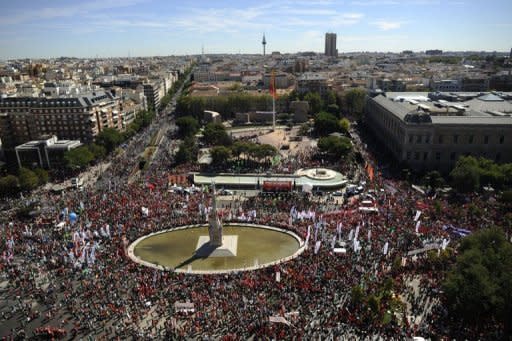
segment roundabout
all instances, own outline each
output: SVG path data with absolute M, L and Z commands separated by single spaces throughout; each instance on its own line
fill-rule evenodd
M 204 242 L 209 233 L 207 225 L 189 225 L 161 231 L 139 238 L 128 247 L 128 255 L 134 261 L 142 265 L 162 270 L 196 274 L 215 274 L 254 270 L 280 263 L 290 260 L 300 255 L 306 248 L 301 238 L 291 231 L 269 226 L 240 223 L 223 225 L 223 243 L 222 247 L 207 249 Z

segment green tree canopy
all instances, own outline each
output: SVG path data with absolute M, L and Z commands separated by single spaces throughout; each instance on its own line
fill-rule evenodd
M 178 131 L 180 137 L 184 138 L 189 137 L 194 135 L 198 132 L 199 128 L 199 124 L 198 120 L 191 116 L 183 116 L 185 117 L 181 117 L 176 120 L 176 124 L 179 130 Z
M 205 126 L 203 133 L 203 139 L 206 144 L 212 146 L 218 145 L 227 146 L 232 143 L 231 139 L 223 125 L 219 123 L 210 123 Z
M 34 171 L 34 172 L 38 178 L 38 185 L 43 185 L 47 183 L 49 178 L 48 172 L 44 169 L 40 168 L 36 168 Z
M 19 182 L 17 177 L 13 175 L 6 175 L 8 176 L 1 177 L 0 180 L 0 194 L 1 196 L 5 196 L 12 195 L 18 192 L 19 188 Z
M 512 245 L 507 241 L 502 229 L 493 228 L 479 231 L 462 240 L 456 262 L 443 284 L 443 288 L 447 298 L 448 308 L 453 316 L 461 319 L 469 325 L 480 327 L 490 323 L 497 327 L 496 321 L 501 321 L 505 326 L 505 335 L 511 335 L 512 329 L 510 317 L 512 313 Z
M 342 120 L 339 120 L 338 124 L 340 128 L 340 130 L 344 133 L 348 133 L 350 129 L 350 121 L 348 119 L 344 118 L 340 119 Z
M 109 153 L 113 151 L 117 146 L 123 142 L 123 137 L 121 133 L 117 130 L 113 128 L 104 128 L 96 137 L 96 143 L 104 147 Z
M 87 146 L 83 146 L 67 151 L 64 155 L 64 159 L 66 163 L 69 168 L 83 168 L 87 166 L 94 159 L 94 155 L 91 152 Z
M 179 148 L 175 156 L 175 161 L 177 164 L 181 164 L 189 162 L 196 162 L 197 158 L 198 149 L 195 141 L 193 137 L 186 137 L 182 143 L 181 143 Z
M 451 171 L 450 176 L 452 179 L 453 186 L 460 192 L 465 193 L 473 191 L 478 190 L 480 186 L 480 176 L 478 167 L 478 163 L 476 159 L 472 157 L 467 157 L 461 156 L 458 160 L 453 170 Z
M 431 188 L 434 189 L 441 187 L 445 185 L 445 181 L 441 174 L 437 171 L 430 171 L 425 175 L 424 179 L 424 183 Z
M 345 92 L 343 97 L 344 109 L 350 114 L 360 117 L 364 110 L 365 101 L 366 95 L 366 91 L 361 88 L 355 88 L 349 90 Z
M 325 112 L 319 112 L 315 117 L 314 125 L 315 133 L 320 136 L 326 136 L 334 132 L 339 131 L 338 121 L 335 115 Z
M 331 136 L 326 137 L 319 138 L 318 145 L 320 152 L 328 154 L 331 157 L 336 159 L 345 155 L 352 149 L 352 145 L 350 139 L 345 137 Z
M 221 146 L 216 146 L 212 148 L 211 147 L 210 154 L 212 158 L 212 165 L 217 166 L 224 166 L 230 158 L 231 156 L 231 152 L 230 148 L 220 145 Z
M 96 160 L 102 159 L 106 156 L 107 152 L 105 147 L 94 143 L 88 146 L 89 151 L 91 152 Z
M 311 113 L 315 114 L 319 113 L 322 109 L 323 105 L 323 101 L 319 93 L 314 92 L 310 92 L 305 95 L 304 100 L 309 102 Z
M 20 168 L 19 170 L 19 174 L 18 176 L 20 187 L 23 191 L 30 191 L 34 189 L 38 186 L 39 182 L 39 180 L 36 174 L 32 171 L 26 168 Z

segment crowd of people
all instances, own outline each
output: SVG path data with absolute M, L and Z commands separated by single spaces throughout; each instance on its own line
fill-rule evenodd
M 71 336 L 105 339 L 132 337 L 139 338 L 199 338 L 246 339 L 250 337 L 265 338 L 338 339 L 383 337 L 401 339 L 411 336 L 473 338 L 472 329 L 453 329 L 448 322 L 439 287 L 443 277 L 433 258 L 446 255 L 446 263 L 454 260 L 449 254 L 460 236 L 445 226 L 456 226 L 470 232 L 482 226 L 500 225 L 504 216 L 493 202 L 476 196 L 470 199 L 485 215 L 469 214 L 469 204 L 454 204 L 442 197 L 431 198 L 409 187 L 406 183 L 375 177 L 372 182 L 362 171 L 360 180 L 366 180 L 366 197 L 372 200 L 379 212 L 365 212 L 359 209 L 363 196 L 335 203 L 327 197 L 320 201 L 299 193 L 254 196 L 236 205 L 224 205 L 223 223 L 239 221 L 250 215 L 255 223 L 280 227 L 294 231 L 308 243 L 307 251 L 293 260 L 260 270 L 220 275 L 195 275 L 161 271 L 134 263 L 126 254 L 126 245 L 146 234 L 171 227 L 206 222 L 200 205 L 210 205 L 209 195 L 203 192 L 177 193 L 169 191 L 168 170 L 160 164 L 169 161 L 174 142 L 168 138 L 144 175 L 137 175 L 137 157 L 158 128 L 153 124 L 119 155 L 111 157 L 111 165 L 102 175 L 97 185 L 63 193 L 39 192 L 31 198 L 46 204 L 35 219 L 23 220 L 10 211 L 1 229 L 0 298 L 4 303 L 1 308 L 0 336 L 7 338 L 36 333 L 36 327 L 47 326 L 64 330 Z M 177 302 L 193 302 L 193 311 L 182 311 L 175 306 Z M 310 165 L 304 153 L 300 168 Z M 282 317 L 281 322 L 271 322 L 270 317 Z M 412 250 L 419 250 L 415 256 L 408 255 Z

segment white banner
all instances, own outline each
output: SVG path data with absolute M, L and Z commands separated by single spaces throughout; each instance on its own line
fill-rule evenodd
M 390 243 L 386 242 L 383 248 L 383 254 L 386 255 L 387 255 L 388 251 L 389 244 Z
M 321 241 L 317 241 L 315 245 L 315 248 L 314 253 L 317 254 L 319 250 L 321 245 Z

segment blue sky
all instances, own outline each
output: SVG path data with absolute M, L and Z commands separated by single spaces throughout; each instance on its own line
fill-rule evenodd
M 261 39 L 264 31 L 267 39 L 267 51 L 295 52 L 302 51 L 323 51 L 325 31 L 338 33 L 338 48 L 340 52 L 367 51 L 401 51 L 405 49 L 420 50 L 439 48 L 445 50 L 484 50 L 509 51 L 512 46 L 512 0 L 326 0 L 214 1 L 196 0 L 186 1 L 164 0 L 26 0 L 18 1 L 0 0 L 0 58 L 75 56 L 80 57 L 140 56 L 200 53 L 203 44 L 206 53 L 261 53 Z

